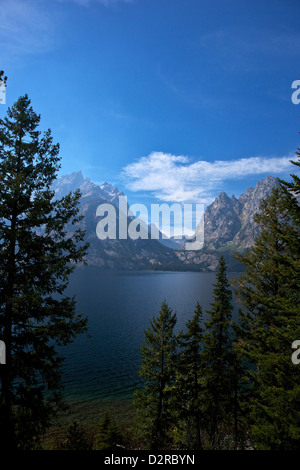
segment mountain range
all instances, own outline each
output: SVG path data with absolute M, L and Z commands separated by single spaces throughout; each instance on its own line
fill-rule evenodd
M 79 189 L 81 193 L 80 204 L 80 211 L 84 216 L 80 226 L 86 230 L 86 239 L 90 245 L 86 259 L 88 266 L 99 267 L 104 269 L 137 270 L 146 269 L 215 271 L 221 253 L 226 257 L 229 270 L 240 270 L 241 266 L 233 257 L 233 251 L 242 251 L 252 246 L 255 238 L 259 233 L 259 228 L 254 219 L 254 215 L 258 212 L 261 200 L 269 195 L 273 189 L 278 183 L 276 178 L 269 176 L 258 182 L 254 188 L 248 187 L 245 192 L 237 198 L 233 194 L 230 198 L 224 191 L 206 208 L 204 216 L 204 245 L 202 249 L 197 251 L 186 250 L 186 239 L 179 240 L 173 239 L 164 240 L 160 233 L 160 239 L 140 239 L 110 239 L 100 240 L 96 234 L 96 226 L 100 219 L 96 215 L 96 210 L 99 205 L 105 203 L 112 203 L 118 210 L 119 196 L 124 196 L 123 192 L 106 182 L 101 185 L 94 184 L 90 179 L 83 176 L 81 170 L 58 178 L 54 183 L 55 198 L 61 198 L 71 191 Z M 201 222 L 195 231 L 195 239 L 200 226 Z M 117 228 L 119 222 L 117 209 Z M 74 229 L 70 225 L 70 234 Z M 133 220 L 132 216 L 129 221 Z

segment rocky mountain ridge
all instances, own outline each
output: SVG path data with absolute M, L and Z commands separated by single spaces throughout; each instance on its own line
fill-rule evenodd
M 79 189 L 81 193 L 80 204 L 80 212 L 84 217 L 80 224 L 86 233 L 86 240 L 90 245 L 86 259 L 88 266 L 95 267 L 99 267 L 103 269 L 124 269 L 129 270 L 152 269 L 156 266 L 165 266 L 171 269 L 174 264 L 178 263 L 178 259 L 172 249 L 161 244 L 158 240 L 144 239 L 131 240 L 131 238 L 123 239 L 108 239 L 101 240 L 97 237 L 96 228 L 100 218 L 96 216 L 96 212 L 99 205 L 104 204 L 111 203 L 118 209 L 119 196 L 124 196 L 123 192 L 106 182 L 101 185 L 97 185 L 88 178 L 84 178 L 80 171 L 58 178 L 54 183 L 52 188 L 55 192 L 55 197 L 59 198 L 65 195 L 69 192 Z M 116 225 L 118 234 L 119 220 L 118 210 L 116 210 Z M 75 229 L 71 226 L 69 228 L 69 235 Z M 132 219 L 132 217 L 128 217 L 128 224 Z
M 53 186 L 55 197 L 59 198 L 76 189 L 81 190 L 80 211 L 84 216 L 82 226 L 86 231 L 86 238 L 90 245 L 87 260 L 88 265 L 100 267 L 104 269 L 150 269 L 214 271 L 217 267 L 220 253 L 224 254 L 232 270 L 239 269 L 232 255 L 233 251 L 242 251 L 253 245 L 255 237 L 259 234 L 259 228 L 254 220 L 254 215 L 258 212 L 261 200 L 269 195 L 273 189 L 278 183 L 276 178 L 269 176 L 258 182 L 254 188 L 250 187 L 237 199 L 234 195 L 230 198 L 224 191 L 205 209 L 204 220 L 204 245 L 203 249 L 196 251 L 187 250 L 184 239 L 182 245 L 178 247 L 178 239 L 174 245 L 171 241 L 151 240 L 150 236 L 146 239 L 133 240 L 129 238 L 125 240 L 118 239 L 114 240 L 110 239 L 99 240 L 96 234 L 96 227 L 99 219 L 96 215 L 96 209 L 101 204 L 110 202 L 118 209 L 118 198 L 125 195 L 112 185 L 106 182 L 101 185 L 94 184 L 89 178 L 84 178 L 81 172 L 76 172 L 57 179 Z M 200 229 L 200 223 L 195 232 Z M 117 227 L 119 221 L 117 216 Z

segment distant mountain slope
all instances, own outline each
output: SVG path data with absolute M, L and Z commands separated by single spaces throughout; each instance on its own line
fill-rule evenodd
M 255 237 L 259 234 L 259 228 L 254 221 L 254 215 L 258 212 L 261 200 L 270 194 L 274 186 L 278 185 L 276 178 L 270 176 L 258 182 L 254 188 L 250 187 L 237 199 L 234 195 L 230 198 L 225 192 L 221 192 L 214 202 L 207 207 L 204 217 L 204 249 L 197 251 L 186 250 L 185 242 L 178 248 L 179 240 L 151 240 L 150 236 L 146 240 L 141 239 L 133 240 L 129 238 L 125 240 L 112 239 L 99 240 L 96 234 L 96 226 L 100 219 L 96 215 L 96 209 L 101 204 L 109 202 L 118 208 L 118 198 L 125 194 L 107 182 L 97 185 L 87 178 L 79 171 L 59 178 L 54 182 L 55 197 L 59 198 L 76 189 L 80 189 L 82 196 L 80 200 L 80 210 L 84 217 L 81 223 L 86 232 L 86 238 L 90 245 L 87 257 L 87 265 L 100 267 L 104 269 L 143 269 L 194 270 L 213 271 L 217 268 L 220 252 L 224 254 L 231 270 L 238 270 L 241 266 L 234 259 L 232 255 L 233 250 L 241 251 L 253 245 Z M 119 222 L 117 210 L 117 233 Z M 70 233 L 75 229 L 70 225 Z
M 259 207 L 261 200 L 267 197 L 278 183 L 276 178 L 269 176 L 258 182 L 254 188 L 248 187 L 245 192 L 238 199 L 233 195 L 230 199 L 225 192 L 221 192 L 212 204 L 207 207 L 204 216 L 204 248 L 199 251 L 191 252 L 185 251 L 185 243 L 177 253 L 178 258 L 185 264 L 198 264 L 210 270 L 214 270 L 218 262 L 218 257 L 220 252 L 225 253 L 227 252 L 228 258 L 232 258 L 231 253 L 233 250 L 238 251 L 242 251 L 252 246 L 255 238 L 259 233 L 259 227 L 254 220 L 254 215 L 259 212 Z
M 55 198 L 59 199 L 67 194 L 71 191 L 74 191 L 78 189 L 81 191 L 82 197 L 87 198 L 85 197 L 91 196 L 96 199 L 98 198 L 104 201 L 113 203 L 114 205 L 118 204 L 118 196 L 124 196 L 124 193 L 116 188 L 112 185 L 106 182 L 100 186 L 94 183 L 88 178 L 83 176 L 81 171 L 77 171 L 67 175 L 62 176 L 55 181 L 52 188 L 55 192 Z
M 100 240 L 96 234 L 96 226 L 100 219 L 96 215 L 97 208 L 100 204 L 111 203 L 118 209 L 118 198 L 125 194 L 108 183 L 104 183 L 100 186 L 95 184 L 88 178 L 84 178 L 80 171 L 58 178 L 54 183 L 53 188 L 56 198 L 60 198 L 69 192 L 78 189 L 81 191 L 80 207 L 80 213 L 84 215 L 80 225 L 86 232 L 86 240 L 91 244 L 86 259 L 89 266 L 100 267 L 106 269 L 150 269 L 164 265 L 170 268 L 179 262 L 173 250 L 163 245 L 156 240 L 147 239 L 145 240 L 141 239 L 133 240 L 129 238 L 124 240 L 114 240 L 110 239 Z M 118 210 L 116 211 L 117 219 L 117 234 L 119 223 Z M 69 231 L 70 235 L 74 229 L 71 225 Z

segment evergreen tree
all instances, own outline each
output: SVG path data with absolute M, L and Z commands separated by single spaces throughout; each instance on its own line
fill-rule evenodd
M 291 174 L 292 180 L 288 182 L 281 179 L 279 179 L 280 186 L 282 191 L 282 197 L 284 201 L 285 207 L 293 221 L 294 225 L 299 227 L 300 223 L 300 206 L 298 202 L 300 193 L 300 176 L 293 173 Z M 298 161 L 290 160 L 291 163 L 298 169 L 300 166 L 300 148 L 298 148 L 296 152 L 296 156 L 298 157 Z
M 249 390 L 250 387 L 248 373 L 248 365 L 244 358 L 242 351 L 242 344 L 240 336 L 240 324 L 233 322 L 233 352 L 230 373 L 232 393 L 233 436 L 233 446 L 235 450 L 248 448 L 250 440 L 248 425 L 249 409 L 249 401 L 251 397 Z
M 240 314 L 240 349 L 251 366 L 249 372 L 252 388 L 250 405 L 250 417 L 251 433 L 254 445 L 260 449 L 299 449 L 300 437 L 300 378 L 299 371 L 291 360 L 291 343 L 300 337 L 299 298 L 300 287 L 299 264 L 300 255 L 299 232 L 299 219 L 297 224 L 296 215 L 299 210 L 295 197 L 286 189 L 292 186 L 288 184 L 273 190 L 272 194 L 260 204 L 260 212 L 254 219 L 260 224 L 261 234 L 255 241 L 254 246 L 245 253 L 236 256 L 246 267 L 245 274 L 235 280 L 235 289 L 238 298 L 243 307 Z
M 160 313 L 156 319 L 154 316 L 150 322 L 150 326 L 145 332 L 145 343 L 141 349 L 141 365 L 139 375 L 145 379 L 144 390 L 136 392 L 136 404 L 139 427 L 139 432 L 146 441 L 148 447 L 154 450 L 160 449 L 168 442 L 168 432 L 173 421 L 171 407 L 176 368 L 176 362 L 178 335 L 174 335 L 174 328 L 176 324 L 176 316 L 164 301 L 161 307 Z
M 119 430 L 115 421 L 108 412 L 105 412 L 98 426 L 98 429 L 96 435 L 94 447 L 95 450 L 114 450 L 118 449 L 118 446 L 122 445 L 122 440 L 123 442 L 122 436 Z
M 212 308 L 207 311 L 209 318 L 205 325 L 205 332 L 203 336 L 203 380 L 202 405 L 211 447 L 213 449 L 220 449 L 222 445 L 222 440 L 228 432 L 227 428 L 231 422 L 232 416 L 232 388 L 231 369 L 233 361 L 231 325 L 232 305 L 232 294 L 226 274 L 226 264 L 222 255 L 221 257 L 213 292 L 214 298 L 211 304 Z
M 71 193 L 62 199 L 54 202 L 51 187 L 59 168 L 59 144 L 54 145 L 50 129 L 42 135 L 38 128 L 41 118 L 32 109 L 29 98 L 25 94 L 7 112 L 7 116 L 0 123 L 0 271 L 1 275 L 0 292 L 0 336 L 6 344 L 6 365 L 0 368 L 1 378 L 0 401 L 0 442 L 6 448 L 31 448 L 48 425 L 61 403 L 61 371 L 62 359 L 55 346 L 65 345 L 86 329 L 86 319 L 75 313 L 75 300 L 64 295 L 69 276 L 74 268 L 74 263 L 83 261 L 87 246 L 82 244 L 84 233 L 75 227 L 72 234 L 69 229 L 80 220 L 78 213 L 79 192 Z
M 82 426 L 75 421 L 72 425 L 69 426 L 67 436 L 66 442 L 63 446 L 63 449 L 68 450 L 90 450 L 90 446 L 86 437 L 86 434 Z
M 279 181 L 283 187 L 287 188 L 290 191 L 295 194 L 299 194 L 300 192 L 300 177 L 297 175 L 293 173 L 292 175 L 291 173 L 292 180 L 291 182 L 287 182 L 281 179 L 279 179 Z M 296 152 L 296 155 L 298 159 L 298 161 L 290 160 L 291 163 L 297 167 L 300 167 L 300 148 L 298 148 Z
M 185 434 L 185 443 L 188 449 L 200 450 L 202 448 L 201 435 L 201 393 L 202 351 L 202 339 L 203 335 L 202 320 L 202 310 L 198 301 L 197 303 L 193 318 L 186 323 L 187 331 L 182 335 L 180 340 L 181 352 L 179 358 L 178 375 L 176 387 L 177 389 L 177 409 L 179 407 L 179 417 L 184 420 Z

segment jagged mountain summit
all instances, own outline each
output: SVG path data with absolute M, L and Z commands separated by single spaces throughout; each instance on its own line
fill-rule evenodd
M 105 182 L 101 185 L 97 185 L 90 180 L 90 178 L 84 177 L 81 171 L 77 171 L 70 174 L 59 177 L 53 184 L 52 188 L 55 192 L 55 198 L 59 199 L 64 196 L 70 192 L 79 189 L 82 195 L 82 198 L 92 196 L 96 198 L 102 199 L 115 205 L 117 205 L 119 196 L 124 196 L 124 193 L 117 188 L 110 184 Z
M 103 197 L 107 199 L 107 200 L 116 205 L 118 205 L 118 199 L 120 196 L 124 196 L 124 194 L 123 192 L 118 190 L 119 189 L 115 187 L 111 184 L 106 182 L 104 182 L 100 187 Z
M 273 188 L 279 184 L 276 178 L 271 175 L 258 182 L 254 188 L 248 187 L 245 192 L 237 199 L 234 195 L 230 198 L 224 191 L 220 193 L 213 203 L 208 206 L 204 215 L 204 247 L 202 251 L 189 253 L 185 251 L 185 244 L 183 244 L 178 255 L 179 259 L 185 263 L 191 263 L 204 264 L 209 270 L 214 270 L 217 264 L 216 254 L 221 251 L 224 253 L 235 251 L 242 251 L 250 247 L 254 244 L 255 237 L 259 235 L 259 227 L 254 220 L 255 214 L 259 212 L 260 201 L 270 195 Z
M 119 196 L 124 196 L 123 192 L 106 182 L 100 185 L 94 183 L 88 178 L 84 177 L 80 171 L 58 178 L 54 183 L 52 188 L 55 192 L 55 198 L 60 198 L 72 191 L 79 189 L 81 193 L 80 204 L 80 212 L 84 217 L 79 225 L 86 231 L 86 240 L 90 245 L 86 259 L 88 265 L 105 269 L 126 269 L 130 270 L 139 269 L 153 269 L 153 267 L 165 266 L 171 269 L 176 263 L 180 263 L 174 252 L 171 248 L 164 246 L 157 240 L 151 238 L 134 240 L 128 237 L 127 239 L 112 239 L 108 238 L 101 240 L 97 237 L 96 228 L 100 218 L 95 214 L 99 205 L 110 203 L 119 209 Z M 119 227 L 119 213 L 116 209 L 116 226 Z M 69 235 L 74 231 L 74 227 L 69 225 Z M 132 217 L 128 217 L 128 224 L 132 219 Z
M 271 192 L 274 186 L 278 185 L 276 178 L 269 176 L 263 180 L 259 181 L 254 188 L 248 187 L 245 192 L 237 199 L 233 195 L 230 199 L 225 192 L 221 192 L 212 204 L 208 206 L 205 212 L 204 233 L 206 247 L 216 249 L 227 246 L 236 249 L 242 249 L 247 248 L 253 245 L 254 239 L 258 234 L 259 229 L 254 220 L 254 215 L 259 212 L 259 207 L 261 200 L 267 197 Z
M 81 170 L 61 177 L 56 180 L 53 186 L 56 198 L 60 198 L 69 192 L 77 189 L 81 190 L 80 210 L 84 217 L 81 223 L 86 232 L 86 238 L 90 245 L 87 257 L 87 265 L 100 267 L 104 269 L 153 269 L 184 270 L 193 269 L 207 271 L 214 271 L 217 267 L 221 251 L 227 258 L 229 268 L 238 269 L 237 265 L 232 256 L 233 251 L 242 251 L 252 246 L 255 238 L 259 232 L 259 228 L 254 219 L 254 215 L 258 212 L 261 200 L 269 195 L 274 187 L 278 185 L 277 178 L 269 176 L 258 182 L 254 188 L 250 187 L 237 199 L 233 194 L 231 198 L 223 191 L 207 208 L 204 215 L 204 248 L 197 251 L 186 250 L 184 239 L 183 244 L 178 247 L 178 240 L 151 240 L 150 236 L 146 239 L 110 239 L 100 240 L 96 234 L 96 226 L 100 219 L 96 215 L 97 207 L 101 204 L 109 202 L 118 208 L 119 196 L 124 196 L 123 192 L 108 182 L 98 185 L 82 175 Z M 117 227 L 119 223 L 117 210 Z M 200 230 L 200 224 L 195 231 Z M 70 226 L 70 233 L 74 229 Z
M 74 191 L 82 186 L 87 179 L 88 178 L 84 178 L 81 171 L 77 171 L 79 172 L 74 172 L 70 174 L 62 176 L 56 179 L 52 186 L 52 190 L 56 191 L 55 192 L 55 199 L 59 199 L 63 197 L 71 191 L 73 192 Z

